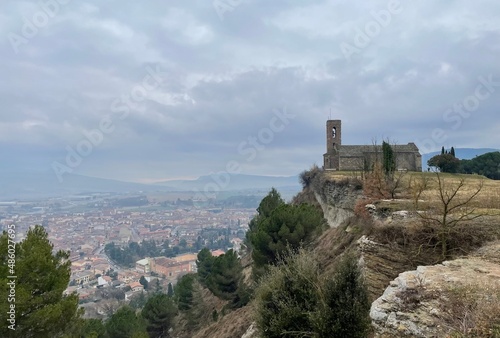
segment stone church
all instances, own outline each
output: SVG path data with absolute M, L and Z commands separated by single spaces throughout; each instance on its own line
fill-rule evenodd
M 342 134 L 341 125 L 341 120 L 328 120 L 326 124 L 327 134 L 327 151 L 324 155 L 324 164 L 323 169 L 328 170 L 357 171 L 369 169 L 377 159 L 382 160 L 382 145 L 342 145 L 341 138 Z M 406 145 L 391 145 L 394 152 L 394 156 L 396 161 L 396 170 L 403 171 L 422 171 L 422 158 L 418 148 L 413 142 Z

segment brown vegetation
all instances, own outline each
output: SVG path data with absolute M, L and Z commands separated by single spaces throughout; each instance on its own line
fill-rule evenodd
M 491 282 L 484 285 L 470 285 L 448 288 L 442 295 L 443 300 L 441 310 L 445 314 L 443 326 L 448 328 L 452 337 L 500 337 L 500 286 L 498 282 Z

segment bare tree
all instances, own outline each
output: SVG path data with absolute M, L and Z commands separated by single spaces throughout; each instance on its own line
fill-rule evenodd
M 412 198 L 415 206 L 418 207 L 421 196 L 425 190 L 427 190 L 429 183 L 429 177 L 424 175 L 425 174 L 420 174 L 418 178 L 416 178 L 413 174 L 410 178 L 408 187 L 410 192 L 411 192 Z
M 425 212 L 417 212 L 426 224 L 437 225 L 437 233 L 441 249 L 442 259 L 445 259 L 448 253 L 448 243 L 450 236 L 456 229 L 458 225 L 464 222 L 472 220 L 482 216 L 482 214 L 477 214 L 476 209 L 472 207 L 472 203 L 481 191 L 483 187 L 483 182 L 481 179 L 477 186 L 470 192 L 465 191 L 468 183 L 464 177 L 460 178 L 458 183 L 451 183 L 438 172 L 435 172 L 438 185 L 437 190 L 437 204 L 432 207 L 428 207 Z M 420 201 L 420 197 L 425 189 L 427 188 L 428 182 L 424 182 L 419 184 L 414 195 L 415 204 L 418 211 Z
M 407 173 L 406 171 L 398 171 L 397 173 L 393 173 L 389 180 L 387 182 L 387 187 L 392 199 L 396 198 L 396 194 L 400 192 L 400 189 L 403 182 L 403 180 Z

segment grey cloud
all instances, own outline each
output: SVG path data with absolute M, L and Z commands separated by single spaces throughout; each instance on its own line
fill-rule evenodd
M 373 18 L 371 12 L 386 9 L 390 1 L 363 3 L 323 0 L 296 2 L 245 1 L 220 19 L 211 2 L 193 3 L 176 0 L 167 2 L 152 1 L 147 4 L 118 1 L 80 3 L 73 0 L 15 54 L 5 34 L 21 31 L 24 19 L 40 8 L 30 1 L 5 2 L 0 5 L 1 13 L 10 13 L 0 25 L 0 70 L 3 80 L 0 84 L 0 144 L 7 157 L 22 166 L 50 168 L 52 161 L 63 161 L 67 146 L 74 147 L 84 138 L 83 131 L 96 128 L 105 116 L 112 116 L 115 128 L 75 171 L 82 174 L 127 179 L 159 178 L 200 175 L 223 169 L 228 160 L 238 160 L 246 173 L 295 175 L 315 162 L 320 164 L 324 147 L 324 124 L 329 115 L 343 120 L 345 143 L 369 143 L 374 139 L 390 138 L 402 143 L 414 141 L 423 145 L 437 127 L 447 134 L 446 140 L 434 144 L 459 147 L 475 146 L 499 148 L 500 140 L 495 128 L 500 86 L 454 129 L 454 123 L 442 119 L 444 112 L 474 93 L 481 77 L 491 76 L 500 83 L 500 67 L 497 60 L 500 43 L 499 25 L 496 15 L 500 9 L 500 4 L 492 0 L 472 4 L 464 0 L 447 3 L 402 3 L 403 10 L 348 62 L 339 47 L 344 42 L 352 44 L 357 31 Z M 161 67 L 163 84 L 123 120 L 111 109 L 113 101 L 127 94 L 147 76 L 146 67 Z M 238 151 L 239 146 L 268 126 L 275 110 L 285 108 L 297 117 L 252 159 Z

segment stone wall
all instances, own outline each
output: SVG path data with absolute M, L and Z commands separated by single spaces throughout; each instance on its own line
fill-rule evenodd
M 366 152 L 357 156 L 351 155 L 346 156 L 340 151 L 338 170 L 351 171 L 355 171 L 363 170 L 366 168 L 371 168 L 377 160 L 382 161 L 382 153 Z M 396 152 L 394 153 L 396 160 L 396 170 L 422 171 L 422 166 L 421 157 L 418 152 Z M 324 154 L 326 159 L 328 155 L 329 160 L 335 162 L 336 160 L 334 154 Z M 329 167 L 325 166 L 325 168 L 330 169 Z
M 340 156 L 340 170 L 347 170 L 345 171 L 354 170 L 363 170 L 365 165 L 365 161 L 364 157 L 360 156 L 354 156 L 346 157 Z

